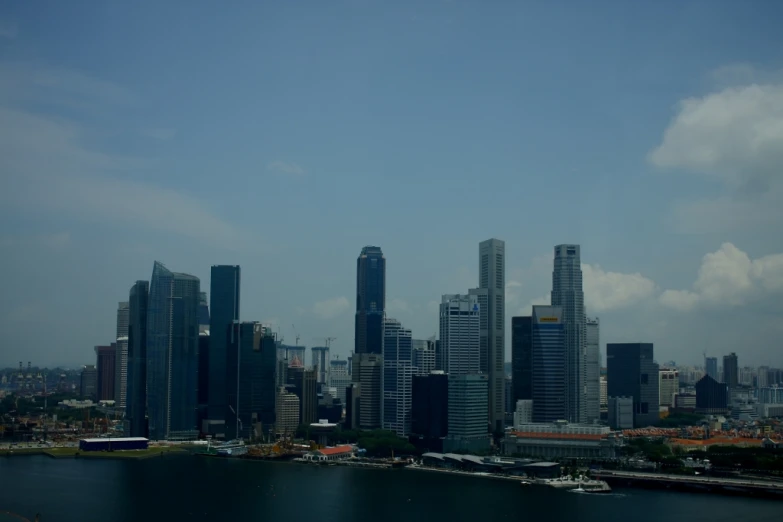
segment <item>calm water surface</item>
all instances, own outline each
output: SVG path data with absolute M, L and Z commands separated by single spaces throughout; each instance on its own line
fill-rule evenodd
M 290 463 L 253 462 L 186 456 L 177 456 L 138 461 L 65 459 L 58 460 L 43 456 L 0 458 L 0 508 L 32 518 L 36 512 L 42 513 L 42 522 L 204 521 L 263 520 L 286 522 L 315 520 L 349 522 L 525 521 L 634 522 L 666 521 L 713 522 L 747 520 L 755 522 L 783 522 L 783 501 L 637 490 L 624 490 L 610 496 L 595 496 L 520 487 L 518 483 L 409 470 L 378 470 L 341 467 L 314 467 Z

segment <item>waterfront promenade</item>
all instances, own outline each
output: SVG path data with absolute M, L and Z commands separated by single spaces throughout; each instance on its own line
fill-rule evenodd
M 685 489 L 727 493 L 754 494 L 783 498 L 783 482 L 776 482 L 744 477 L 735 478 L 731 477 L 693 476 L 677 475 L 615 470 L 600 470 L 592 472 L 592 476 L 611 483 L 620 484 L 631 486 L 654 487 L 672 489 Z

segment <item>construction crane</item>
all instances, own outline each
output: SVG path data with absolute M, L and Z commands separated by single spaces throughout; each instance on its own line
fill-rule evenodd
M 323 340 L 324 342 L 324 346 L 328 349 L 330 349 L 331 343 L 331 342 L 336 340 L 338 338 L 334 337 L 323 337 L 321 338 L 315 337 L 312 339 L 317 340 Z
M 300 336 L 297 331 L 294 324 L 292 324 L 292 328 L 294 332 L 295 338 L 295 346 L 297 346 L 298 348 L 300 337 Z

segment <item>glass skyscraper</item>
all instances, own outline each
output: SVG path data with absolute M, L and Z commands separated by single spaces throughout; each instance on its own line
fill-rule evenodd
M 149 294 L 147 320 L 147 402 L 149 425 L 149 438 L 156 440 L 197 438 L 198 345 L 199 341 L 198 315 L 200 284 L 199 279 L 192 275 L 172 272 L 157 260 L 154 265 Z
M 512 338 L 511 342 L 512 376 L 512 388 L 513 394 L 511 407 L 513 412 L 516 407 L 516 401 L 521 400 L 532 400 L 532 319 L 529 315 L 524 317 L 512 317 Z
M 494 433 L 503 433 L 505 423 L 505 263 L 505 242 L 494 238 L 479 243 L 479 288 L 486 291 L 487 305 L 483 308 L 483 303 L 479 302 L 482 316 L 487 318 L 485 331 L 482 324 L 482 345 L 486 346 L 488 386 L 488 405 L 490 426 Z
M 232 325 L 240 319 L 240 267 L 235 265 L 216 265 L 211 267 L 209 319 L 210 330 L 208 402 L 208 418 L 212 421 L 226 421 L 227 390 L 226 386 L 227 372 L 227 348 L 230 338 Z
M 372 246 L 367 246 L 362 249 L 357 261 L 357 290 L 355 328 L 355 354 L 369 353 L 381 354 L 383 341 L 383 320 L 385 308 L 385 259 L 380 247 Z
M 146 407 L 147 335 L 147 311 L 149 288 L 149 281 L 137 281 L 131 288 L 129 294 L 128 339 L 128 370 L 126 400 L 126 432 L 129 437 L 147 437 Z
M 382 429 L 394 431 L 399 437 L 406 437 L 410 434 L 411 424 L 412 382 L 414 371 L 412 364 L 412 338 L 411 331 L 403 328 L 400 322 L 391 318 L 386 318 L 384 322 L 383 353 L 383 372 Z
M 565 419 L 567 413 L 566 400 L 566 391 L 568 384 L 566 369 L 567 349 L 562 308 L 555 306 L 533 306 L 532 317 L 532 378 L 533 422 L 552 422 Z
M 565 415 L 563 419 L 573 423 L 586 422 L 585 395 L 585 379 L 586 325 L 580 251 L 580 245 L 557 245 L 555 249 L 551 305 L 561 307 L 566 339 L 566 353 L 565 366 L 567 378 L 567 387 L 564 391 L 565 403 Z
M 596 319 L 586 319 L 586 343 L 585 366 L 585 422 L 590 423 L 596 422 L 600 420 L 600 344 L 599 321 L 596 317 Z
M 654 361 L 653 343 L 609 343 L 607 347 L 607 385 L 608 397 L 633 397 L 634 428 L 642 428 L 656 425 L 659 419 L 659 366 Z

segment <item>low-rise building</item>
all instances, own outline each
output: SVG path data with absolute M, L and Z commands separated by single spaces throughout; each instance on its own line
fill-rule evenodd
M 518 426 L 515 431 L 509 431 L 503 441 L 503 451 L 505 455 L 524 455 L 533 457 L 550 459 L 557 458 L 613 458 L 617 456 L 617 450 L 624 442 L 621 434 L 612 432 L 609 427 L 592 425 L 570 424 L 565 421 L 557 421 L 553 423 L 534 423 Z
M 355 451 L 355 447 L 351 445 L 341 445 L 339 446 L 325 448 L 314 451 L 304 456 L 304 459 L 313 461 L 322 462 L 338 460 L 344 459 L 352 457 Z

